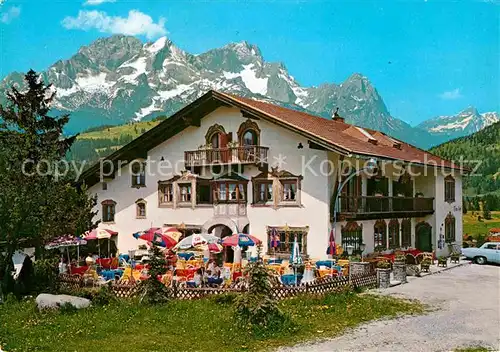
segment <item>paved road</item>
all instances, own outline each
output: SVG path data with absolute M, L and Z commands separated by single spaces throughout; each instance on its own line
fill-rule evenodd
M 332 351 L 388 351 L 392 352 L 401 351 L 451 351 L 459 347 L 478 345 L 500 350 L 500 266 L 479 266 L 474 264 L 452 269 L 441 273 L 413 280 L 405 285 L 396 286 L 379 292 L 392 296 L 417 299 L 437 309 L 425 315 L 413 317 L 405 317 L 393 320 L 377 321 L 364 325 L 337 338 L 322 342 L 305 344 L 279 350 L 283 352 Z

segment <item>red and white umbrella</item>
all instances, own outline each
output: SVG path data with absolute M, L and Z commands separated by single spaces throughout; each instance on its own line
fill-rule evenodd
M 87 231 L 85 234 L 84 240 L 89 241 L 87 240 L 91 240 L 108 239 L 108 254 L 109 256 L 110 248 L 110 240 L 112 236 L 117 236 L 118 232 L 107 229 L 101 229 L 97 228 L 99 229 L 94 229 L 90 231 Z M 98 242 L 98 246 L 99 258 L 100 256 L 100 247 Z
M 177 244 L 177 240 L 169 235 L 168 233 L 164 233 L 161 228 L 156 228 L 154 227 L 147 230 L 133 234 L 134 238 L 141 239 L 166 248 L 172 248 Z

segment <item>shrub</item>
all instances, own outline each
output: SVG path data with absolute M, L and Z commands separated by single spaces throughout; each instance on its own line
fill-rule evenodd
M 102 306 L 107 305 L 116 301 L 117 300 L 113 293 L 112 294 L 111 290 L 109 286 L 102 286 L 98 291 L 94 291 L 94 295 L 90 298 L 93 304 L 100 306 Z
M 152 250 L 149 273 L 150 277 L 141 284 L 143 290 L 143 294 L 141 299 L 150 304 L 159 304 L 168 302 L 168 289 L 162 282 L 158 280 L 158 276 L 165 274 L 167 263 L 163 254 L 157 246 L 153 245 Z
M 58 268 L 57 266 L 58 262 L 58 258 L 52 258 L 50 259 L 43 259 L 37 260 L 34 264 L 34 276 L 35 290 L 38 292 L 56 293 L 58 286 Z
M 378 261 L 377 264 L 377 268 L 384 269 L 390 269 L 391 267 L 391 266 L 390 262 L 383 260 L 382 261 Z
M 272 296 L 272 290 L 270 278 L 270 274 L 260 258 L 261 247 L 259 245 L 258 254 L 258 260 L 249 264 L 246 270 L 248 277 L 248 292 L 242 294 L 235 299 L 236 317 L 240 324 L 254 330 L 254 332 L 263 333 L 267 330 L 274 330 L 283 327 L 289 319 L 279 308 L 277 302 Z

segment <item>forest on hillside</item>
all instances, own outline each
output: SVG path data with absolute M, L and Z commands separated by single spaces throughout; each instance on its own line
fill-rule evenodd
M 429 151 L 446 159 L 459 161 L 462 156 L 464 160 L 469 161 L 469 165 L 474 168 L 479 165 L 478 169 L 464 180 L 464 190 L 469 195 L 479 195 L 494 192 L 500 193 L 500 122 L 498 122 L 472 135 L 456 139 L 433 148 Z

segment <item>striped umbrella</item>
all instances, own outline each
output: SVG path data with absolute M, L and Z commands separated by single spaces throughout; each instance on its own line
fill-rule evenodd
M 297 236 L 295 236 L 295 237 L 290 258 L 290 263 L 293 265 L 294 271 L 295 285 L 297 285 L 297 281 L 296 266 L 301 265 L 303 262 L 302 258 L 300 254 L 300 249 L 299 245 L 297 241 Z
M 252 246 L 260 244 L 262 241 L 256 237 L 251 235 L 239 233 L 240 234 L 234 234 L 223 239 L 222 244 L 224 246 L 230 246 L 234 247 L 239 246 L 239 247 L 248 246 Z
M 332 256 L 337 254 L 336 252 L 336 248 L 335 235 L 334 228 L 332 228 L 330 234 L 328 245 L 326 253 L 328 255 L 332 255 Z
M 159 246 L 167 248 L 173 248 L 178 242 L 173 238 L 163 233 L 161 228 L 154 227 L 144 231 L 132 234 L 137 239 L 141 239 Z

